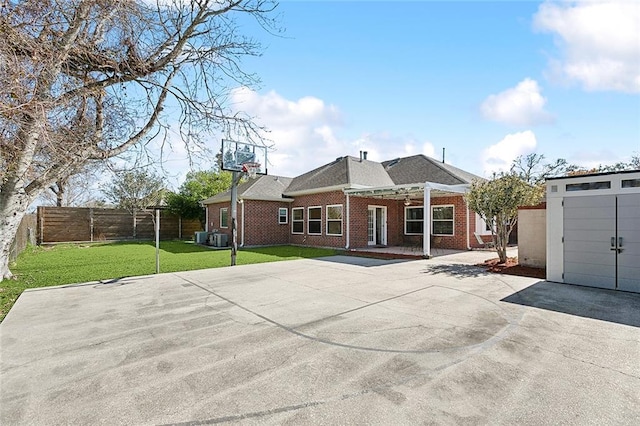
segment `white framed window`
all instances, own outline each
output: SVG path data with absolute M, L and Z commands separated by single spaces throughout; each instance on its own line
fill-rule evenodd
M 438 205 L 431 208 L 432 212 L 431 218 L 432 222 L 432 235 L 438 235 L 450 236 L 454 235 L 454 205 Z
M 341 204 L 339 205 L 330 205 L 326 206 L 326 234 L 334 236 L 342 236 L 343 210 L 343 205 Z
M 300 207 L 298 208 L 292 208 L 292 234 L 304 234 L 304 208 Z
M 322 208 L 319 206 L 315 206 L 313 207 L 308 207 L 307 231 L 309 235 L 322 235 Z
M 416 207 L 405 207 L 405 212 L 404 231 L 406 235 L 423 235 L 424 213 L 424 206 L 418 206 Z
M 281 224 L 287 224 L 288 222 L 288 209 L 286 208 L 279 208 L 278 211 L 278 223 Z
M 228 228 L 228 208 L 221 208 L 220 211 L 220 227 L 223 228 Z
M 479 214 L 476 213 L 476 233 L 480 234 L 481 235 L 491 235 L 491 229 L 490 227 Z

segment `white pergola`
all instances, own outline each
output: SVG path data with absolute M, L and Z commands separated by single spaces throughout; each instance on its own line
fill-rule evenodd
M 408 184 L 380 187 L 356 188 L 343 190 L 347 197 L 346 202 L 346 240 L 346 248 L 349 248 L 349 221 L 350 213 L 349 209 L 351 196 L 360 197 L 385 199 L 386 200 L 402 200 L 408 203 L 419 200 L 423 202 L 423 256 L 427 258 L 431 258 L 430 224 L 431 200 L 432 197 L 443 196 L 454 194 L 464 194 L 469 191 L 470 184 L 448 185 L 431 182 L 423 182 L 425 183 Z M 466 230 L 468 235 L 469 226 L 467 222 Z M 470 237 L 467 235 L 467 242 Z

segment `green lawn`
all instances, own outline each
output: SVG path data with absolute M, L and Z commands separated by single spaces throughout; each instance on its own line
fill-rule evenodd
M 153 274 L 155 270 L 155 245 L 151 242 L 122 242 L 120 243 L 66 244 L 47 247 L 30 247 L 19 256 L 16 263 L 11 266 L 11 271 L 17 276 L 17 280 L 7 280 L 0 282 L 0 322 L 4 318 L 24 289 Z M 160 246 L 160 272 L 172 272 L 230 266 L 230 250 L 214 250 L 183 241 L 161 241 Z M 287 246 L 274 246 L 239 250 L 237 256 L 237 265 L 336 255 L 336 250 Z

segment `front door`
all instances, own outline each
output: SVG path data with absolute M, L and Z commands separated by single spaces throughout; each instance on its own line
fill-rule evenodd
M 386 207 L 368 206 L 368 224 L 367 228 L 368 232 L 368 245 L 387 245 L 386 220 Z

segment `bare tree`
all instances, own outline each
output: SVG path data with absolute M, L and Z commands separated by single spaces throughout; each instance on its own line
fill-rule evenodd
M 518 156 L 512 163 L 510 173 L 518 176 L 526 182 L 532 185 L 542 185 L 546 178 L 552 177 L 563 176 L 577 169 L 578 167 L 569 163 L 564 159 L 560 158 L 551 163 L 544 162 L 545 156 L 541 154 L 532 153 L 524 156 Z
M 89 161 L 103 161 L 139 148 L 155 137 L 162 138 L 170 125 L 179 129 L 184 141 L 201 149 L 205 138 L 215 131 L 229 137 L 241 135 L 246 139 L 259 138 L 259 130 L 248 116 L 231 110 L 228 100 L 233 87 L 256 84 L 257 78 L 241 69 L 240 58 L 261 53 L 259 43 L 241 33 L 238 18 L 246 26 L 249 18 L 268 31 L 275 29 L 272 14 L 276 4 L 270 0 L 160 0 L 154 5 L 151 0 L 0 0 L 0 230 L 0 280 L 11 276 L 8 266 L 8 250 L 22 217 L 34 199 L 52 185 Z
M 86 206 L 100 202 L 98 183 L 104 169 L 99 162 L 92 162 L 79 171 L 69 176 L 62 176 L 49 186 L 48 191 L 44 191 L 41 195 L 35 202 L 47 205 L 54 205 L 58 207 Z

